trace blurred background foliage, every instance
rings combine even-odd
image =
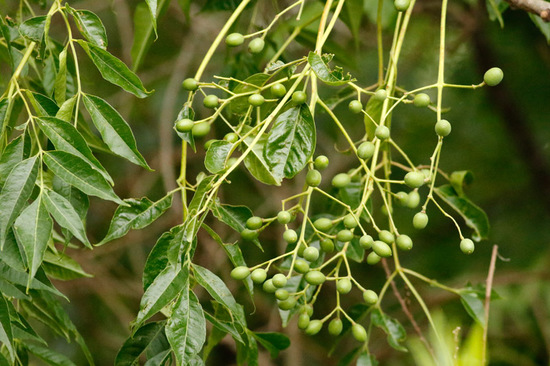
[[[458,248],[459,239],[451,222],[433,210],[427,230],[414,233],[415,249],[401,256],[403,265],[453,287],[485,283],[493,243],[498,245],[502,260],[497,260],[494,288],[501,298],[491,304],[489,336],[490,365],[549,365],[550,345],[550,49],[546,40],[524,12],[508,10],[503,14],[504,28],[488,19],[484,2],[464,0],[450,2],[447,33],[446,81],[459,84],[478,84],[486,70],[494,65],[504,69],[505,79],[499,87],[474,90],[447,89],[444,93],[444,106],[450,108],[444,117],[453,122],[453,133],[445,140],[441,164],[444,171],[471,170],[476,178],[467,191],[468,196],[488,213],[491,224],[490,239],[477,245],[475,254],[465,257]],[[93,66],[85,68],[85,90],[104,97],[122,113],[133,128],[141,151],[156,172],[147,172],[110,155],[99,156],[116,181],[115,191],[122,197],[147,196],[155,200],[174,187],[180,152],[179,140],[172,129],[174,119],[186,96],[179,84],[193,73],[230,12],[209,10],[232,1],[191,1],[187,15],[184,2],[171,2],[159,20],[157,40],[151,46],[138,72],[148,89],[155,89],[155,94],[141,101],[103,81]],[[141,294],[141,275],[147,255],[161,233],[181,221],[181,208],[177,205],[150,227],[93,250],[71,253],[93,277],[54,284],[72,300],[66,308],[86,340],[99,365],[112,364],[116,352],[129,333],[128,325],[138,311]],[[398,85],[410,89],[436,82],[440,1],[424,0],[416,3],[399,66]],[[344,24],[339,24],[324,51],[336,53],[334,63],[346,67],[362,86],[377,82],[376,35],[371,1],[365,1],[357,38]],[[222,249],[201,232],[195,261],[221,275],[246,307],[252,330],[280,330],[280,319],[272,298],[256,291],[255,307],[237,282],[229,278],[230,266]],[[87,1],[71,1],[71,6],[96,12],[105,24],[110,42],[108,50],[132,66],[133,16],[144,3],[134,0]],[[220,193],[222,202],[246,204],[259,216],[272,217],[280,208],[280,200],[300,190],[304,176],[275,189],[251,180],[242,169],[230,176],[231,183]],[[284,331],[292,340],[292,345],[274,362],[265,351],[260,358],[260,365],[336,365],[340,356],[357,345],[347,338],[328,357],[327,336],[305,337],[293,323]],[[393,117],[393,136],[415,161],[427,161],[436,141],[433,134],[434,114],[411,106],[399,106]],[[219,49],[203,80],[211,80],[213,75],[243,77],[262,69],[273,52],[273,46],[284,42],[293,28],[282,24],[268,38],[268,51],[259,57],[248,54],[244,46],[235,50]],[[421,291],[429,307],[437,314],[437,322],[453,342],[477,331],[456,296],[421,284]],[[316,153],[332,156],[325,178],[346,169],[347,155],[335,153],[333,147],[344,145],[325,113],[317,112],[316,117],[319,145]],[[420,352],[399,353],[389,347],[382,332],[374,330],[371,349],[382,365],[425,364]],[[234,30],[246,33],[256,30],[253,24],[266,25],[284,2],[263,0],[244,14]],[[87,231],[92,242],[97,242],[106,233],[115,204],[92,200]],[[265,254],[249,243],[241,244],[249,264],[255,264],[284,249],[278,242],[280,227],[263,234]],[[382,266],[361,266],[355,269],[365,284],[378,291],[386,278]],[[421,348],[395,297],[388,295],[383,306],[408,329],[411,349]],[[214,350],[210,365],[232,365],[235,347],[229,339]],[[308,54],[313,42],[307,29],[284,55],[288,60]],[[403,283],[396,283],[426,335],[429,331],[426,320]],[[190,178],[203,170],[204,149],[201,142],[196,154],[190,154]],[[386,51],[389,47],[396,13],[391,9],[384,17]],[[52,341],[51,345],[76,360],[80,357],[74,345]],[[394,211],[405,232],[412,232],[410,211]],[[240,240],[237,234],[208,218],[225,236],[226,243]],[[350,114],[343,122],[358,137],[363,126]],[[208,138],[221,138],[226,131],[222,128],[212,131]],[[348,113],[343,102],[337,109],[342,117]],[[5,0],[0,5],[8,9],[16,5]],[[324,87],[328,97],[338,89]],[[322,304],[329,311],[333,303]]]

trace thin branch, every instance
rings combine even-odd
[[[486,294],[484,310],[485,310],[485,323],[483,331],[483,339],[482,360],[482,364],[485,365],[486,363],[487,339],[489,318],[489,314],[491,297],[492,288],[497,256],[498,254],[498,245],[494,245],[493,248],[492,253],[489,270],[486,282]]]
[[[550,22],[550,2],[542,0],[504,0],[507,2],[514,8],[520,9],[538,16],[545,22]]]

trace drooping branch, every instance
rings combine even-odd
[[[543,21],[548,22],[550,21],[550,2],[543,0],[504,0],[507,2],[514,8],[521,9],[525,11],[536,15],[540,17]]]

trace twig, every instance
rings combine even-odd
[[[550,2],[542,0],[504,0],[507,2],[514,8],[520,9],[538,16],[545,22],[550,22]]]
[[[497,255],[498,255],[498,245],[494,245],[493,248],[492,253],[489,270],[486,282],[486,289],[485,304],[484,308],[485,312],[485,323],[483,331],[483,337],[482,360],[482,364],[485,365],[486,363],[487,339],[488,329],[489,315],[491,295]]]

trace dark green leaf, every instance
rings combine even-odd
[[[47,16],[39,16],[28,19],[21,24],[19,28],[19,32],[26,38],[37,43],[41,43],[44,36],[44,31],[47,19]]]
[[[54,94],[55,100],[60,106],[64,102],[66,98],[67,84],[67,46],[59,53],[59,66],[54,85]]]
[[[253,332],[254,338],[264,347],[270,352],[270,354],[273,359],[277,358],[280,351],[287,349],[290,345],[290,339],[286,335],[279,333],[273,332],[269,333]]]
[[[0,293],[4,294],[7,297],[16,298],[14,299],[21,300],[27,300],[31,298],[28,296],[17,287],[14,285],[0,278]]]
[[[207,0],[204,6],[202,7],[201,12],[205,12],[226,11],[234,11],[243,0]],[[254,1],[251,2],[254,3]]]
[[[132,60],[133,60],[132,70],[135,72],[141,65],[150,46],[153,42],[153,37],[156,37],[156,33],[154,20],[152,18],[151,8],[144,2],[138,4],[134,13],[134,38],[131,51]],[[158,0],[156,5],[157,9],[155,16],[158,19],[161,15],[165,13],[171,1],[165,0]]]
[[[128,92],[133,94],[140,98],[144,98],[153,92],[148,90],[147,92],[138,76],[133,72],[120,60],[105,50],[91,43],[86,42],[82,40],[76,40],[82,46],[98,69],[104,79],[122,88]]]
[[[44,203],[46,208],[58,223],[61,226],[66,229],[79,240],[88,247],[91,248],[91,244],[87,238],[84,224],[78,213],[68,200],[54,191],[45,191],[44,198]]]
[[[219,140],[211,144],[208,149],[206,155],[204,162],[205,167],[210,173],[215,174],[222,172],[226,167],[226,163],[230,153],[233,147],[233,144],[227,141],[223,140]]]
[[[490,227],[487,215],[484,211],[464,196],[459,197],[451,185],[445,185],[438,187],[434,190],[437,195],[463,217],[468,227],[472,228],[474,232],[472,239],[479,241],[488,237]]]
[[[356,366],[377,366],[378,362],[374,356],[366,352],[362,352],[357,360],[357,362]]]
[[[340,359],[337,365],[338,366],[347,366],[351,365],[352,361],[356,358],[361,349],[360,347],[356,347],[342,357]]]
[[[176,365],[188,365],[191,359],[200,352],[204,344],[206,337],[206,323],[203,310],[195,294],[188,289],[188,283],[184,288],[179,299],[176,303],[166,326],[166,335],[171,345],[176,357]]]
[[[2,19],[0,19],[0,34],[4,39],[6,43],[6,48],[8,56],[9,63],[12,70],[12,71],[15,70],[16,64],[15,66],[11,42],[11,35],[10,30],[6,24],[5,25],[5,21],[2,16]],[[0,128],[1,130],[2,122],[1,124],[2,118],[0,118]],[[1,117],[1,112],[0,115]]]
[[[223,222],[239,233],[246,228],[246,222],[249,218],[253,216],[252,212],[248,207],[244,206],[239,206],[225,205],[220,203],[216,200],[212,207],[212,212],[216,218]],[[258,239],[254,239],[252,242],[260,249],[263,251],[263,249]]]
[[[67,5],[65,6],[70,12],[73,17],[78,28],[80,32],[88,41],[101,48],[106,50],[108,42],[106,32],[104,27],[99,17],[94,13],[90,11],[86,10],[78,10],[74,9]]]
[[[125,158],[133,163],[141,166],[151,171],[151,169],[137,149],[137,145],[131,129],[127,123],[117,111],[105,101],[97,96],[85,95],[83,99],[87,110],[92,118],[94,124],[102,136],[103,140],[115,154]]]
[[[119,206],[115,212],[108,231],[105,237],[98,245],[102,245],[110,241],[123,236],[131,229],[137,230],[146,227],[160,217],[167,209],[171,207],[173,195],[170,194],[155,202],[153,202],[145,197],[141,199],[127,199],[123,201],[128,205]]]
[[[244,160],[245,166],[254,178],[266,184],[280,186],[281,182],[281,179],[277,179],[272,173],[269,165],[264,157],[263,152],[267,138],[264,134],[254,145],[251,151],[246,156]],[[244,140],[243,148],[248,148],[252,143],[254,139],[255,135],[249,135]]]
[[[205,318],[217,329],[225,334],[229,333],[235,340],[239,342],[244,344],[244,341],[241,335],[239,330],[236,328],[234,323],[224,321],[212,315],[205,311],[204,313]]]
[[[347,25],[351,32],[354,38],[356,45],[359,43],[359,29],[361,25],[361,21],[363,16],[363,10],[364,0],[347,0],[344,5],[344,11],[342,14],[342,18],[343,22]]]
[[[378,308],[373,310],[371,314],[371,320],[375,326],[380,327],[387,335],[387,340],[389,345],[393,348],[400,351],[407,352],[407,348],[400,344],[400,343],[405,341],[407,335],[405,330],[399,322],[395,319],[390,317],[385,314]]]
[[[44,256],[43,267],[48,276],[63,281],[86,277],[94,277],[91,275],[84,271],[80,265],[80,264],[65,254],[61,253],[53,253],[47,250]]]
[[[75,94],[74,96],[69,99],[65,100],[57,112],[55,116],[57,118],[62,120],[66,122],[70,122],[73,117],[74,108],[76,103],[77,97]]]
[[[52,142],[57,150],[68,152],[81,158],[87,162],[92,168],[100,173],[109,183],[113,184],[112,179],[105,169],[95,157],[85,140],[75,127],[70,123],[54,117],[40,117],[36,119],[41,129],[44,133]]]
[[[308,56],[308,62],[312,69],[315,73],[318,78],[326,84],[336,86],[345,84],[353,80],[350,74],[344,75],[342,68],[337,66],[334,70],[331,70],[328,65],[328,62],[332,59],[332,55],[325,55],[324,58],[314,52],[310,52]]]
[[[89,206],[89,201],[88,196],[58,177],[54,176],[52,184],[54,191],[66,199],[71,205],[75,210],[82,221],[85,221],[87,213]]]
[[[27,91],[26,94],[29,98],[38,116],[44,117],[51,116],[55,116],[60,108],[57,105],[53,100],[46,96],[42,94],[30,91]]]
[[[14,226],[14,230],[17,240],[21,245],[26,256],[29,269],[29,281],[34,277],[42,262],[47,245],[50,238],[53,227],[53,223],[44,204],[42,194],[40,194],[37,199],[26,208],[15,221]]]
[[[486,326],[485,321],[485,315],[484,304],[482,299],[480,295],[474,291],[468,290],[462,290],[459,292],[461,299],[461,301],[468,314],[481,326],[484,327]]]
[[[187,280],[188,274],[188,268],[179,268],[173,265],[169,265],[155,278],[142,297],[139,312],[133,324],[133,328],[138,328],[148,319],[173,300],[181,291],[183,286]]]
[[[456,171],[450,174],[450,183],[455,191],[460,197],[465,196],[464,192],[464,188],[470,185],[473,181],[473,173],[470,171]]]
[[[14,269],[8,266],[4,263],[0,261],[0,277],[13,284],[21,286],[27,286],[29,276],[25,273]],[[42,279],[35,278],[31,281],[29,289],[31,289],[47,291],[59,296],[63,297],[65,296],[49,283],[42,280]]]
[[[502,17],[502,13],[509,7],[509,5],[506,1],[502,0],[486,0],[486,6],[489,17],[491,21],[498,20],[499,24],[501,28],[504,27],[504,22]]]
[[[22,272],[26,272],[28,268],[24,257],[21,252],[19,245],[16,240],[13,230],[9,230],[7,234],[3,249],[1,255],[1,260],[6,264],[14,269],[18,270]]]
[[[267,142],[264,148],[264,156],[271,168],[274,177],[278,179],[287,178],[292,178],[302,170],[310,159],[314,151],[316,144],[316,134],[314,121],[308,106],[304,104],[299,106],[290,106],[284,109],[282,113],[278,115],[268,136]]]
[[[250,76],[245,79],[242,83],[238,83],[233,90],[234,94],[240,94],[257,91],[260,89],[254,86],[262,87],[272,75],[262,73],[258,73]],[[234,99],[230,105],[230,112],[237,114],[243,114],[247,111],[250,106],[248,102],[248,96],[243,96]]]
[[[14,222],[21,211],[24,207],[33,190],[39,169],[37,155],[17,163],[11,171],[7,178],[0,195],[0,201],[2,204],[2,208],[0,211],[0,248],[3,247],[5,238],[8,230]]]
[[[168,232],[163,233],[151,251],[146,261],[143,273],[143,284],[144,292],[148,288],[156,277],[165,269],[169,262],[168,257],[168,249],[172,246],[172,242],[182,237],[182,233],[184,228],[180,225],[173,228]]]
[[[159,334],[164,331],[165,321],[161,322],[154,322],[148,323],[139,328],[133,335],[124,342],[115,359],[114,366],[124,366],[133,365],[139,360],[140,356],[144,351]]]
[[[366,133],[369,140],[373,140],[375,130],[381,118],[381,114],[383,105],[383,101],[375,98],[371,97],[368,101],[365,107],[365,114],[364,121]]]
[[[49,347],[39,345],[31,343],[26,343],[25,346],[29,351],[39,358],[46,362],[47,364],[55,366],[76,366],[72,361],[65,356],[55,351]]]
[[[110,200],[121,204],[125,203],[115,194],[110,185],[99,172],[91,168],[89,164],[78,156],[62,151],[50,151],[43,154],[43,159],[46,164],[53,172],[57,176],[86,194],[99,197],[106,200]]]
[[[4,183],[13,167],[23,159],[23,152],[25,143],[24,139],[24,135],[20,135],[9,143],[4,150],[0,156],[0,188]]]
[[[549,22],[545,22],[538,16],[533,14],[529,14],[529,16],[533,22],[540,31],[544,36],[546,39],[548,44],[550,45],[550,24]],[[504,1],[501,1],[506,4],[508,4]]]
[[[11,362],[13,363],[15,359],[15,351],[13,343],[13,335],[8,305],[7,301],[2,292],[0,295],[0,342],[7,348],[10,358]]]

